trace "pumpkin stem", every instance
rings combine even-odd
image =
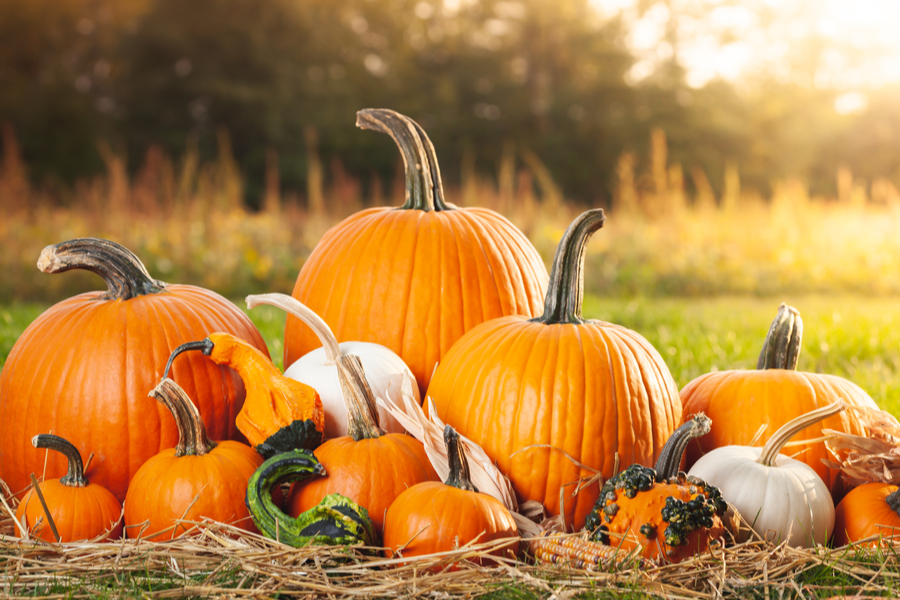
[[[216,446],[215,442],[209,440],[205,425],[196,407],[183,389],[171,379],[164,378],[148,395],[163,403],[170,411],[175,419],[179,434],[179,440],[175,450],[175,457],[190,456],[202,456],[208,453]]]
[[[379,426],[379,420],[374,395],[368,383],[359,357],[355,355],[340,355],[336,361],[338,376],[348,414],[348,434],[356,441],[363,439],[373,439],[386,434]]]
[[[804,429],[844,410],[846,406],[841,399],[836,402],[801,415],[789,421],[779,428],[765,444],[757,461],[759,464],[774,468],[776,459],[785,444],[798,433]]]
[[[900,488],[899,488],[884,498],[891,509],[900,516]]]
[[[444,484],[463,490],[477,492],[478,490],[471,481],[470,473],[467,459],[465,455],[463,446],[459,435],[453,427],[446,425],[444,431],[444,439],[447,451],[449,466],[449,474],[447,479]]]
[[[214,347],[213,343],[209,338],[203,339],[205,340],[184,343],[176,348],[171,354],[164,371],[162,379],[167,379],[169,376],[170,369],[176,357],[180,354],[186,351],[199,350],[206,356],[210,355]]]
[[[414,209],[426,211],[439,211],[452,210],[453,206],[446,204],[444,200],[440,171],[434,147],[422,127],[408,117],[389,109],[364,109],[357,112],[356,125],[363,129],[369,129],[390,135],[399,148],[404,161],[406,181],[406,200],[401,209]]]
[[[66,475],[60,479],[60,483],[67,486],[74,487],[85,487],[89,483],[84,474],[84,468],[81,455],[77,448],[67,440],[61,437],[50,434],[37,434],[32,439],[32,445],[36,448],[53,450],[62,454],[67,458],[68,464],[68,470]]]
[[[322,318],[309,308],[292,297],[285,294],[275,293],[252,295],[245,297],[249,310],[261,304],[274,306],[298,318],[313,331],[322,344],[326,354],[326,364],[335,364],[341,353],[337,339],[327,324]]]
[[[546,324],[581,324],[586,322],[581,315],[583,300],[584,263],[587,243],[593,233],[603,227],[606,219],[603,210],[598,208],[584,212],[570,224],[559,243],[553,260],[547,292],[545,298],[543,314],[529,321]]]
[[[777,315],[768,332],[758,360],[757,370],[774,369],[796,370],[800,353],[803,326],[799,311],[795,308],[782,303],[779,308]]]
[[[125,300],[142,295],[162,292],[167,284],[152,278],[138,257],[126,248],[112,241],[98,238],[78,238],[45,247],[42,252],[37,263],[38,269],[46,273],[59,273],[74,269],[80,269],[93,272],[103,278],[109,290],[98,298],[105,300]]]
[[[712,420],[700,411],[694,417],[677,428],[663,446],[655,467],[657,482],[663,482],[677,475],[683,455],[690,441],[710,432]]]

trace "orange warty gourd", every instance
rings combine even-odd
[[[390,110],[368,109],[358,112],[357,126],[389,134],[400,148],[406,168],[406,203],[399,208],[387,207],[371,208],[352,215],[327,232],[304,264],[291,295],[325,320],[339,341],[355,340],[382,344],[397,353],[410,368],[417,381],[423,398],[435,366],[462,334],[482,322],[505,315],[538,315],[548,276],[540,256],[525,235],[499,214],[483,208],[459,208],[444,201],[439,168],[434,149],[423,129],[411,119]],[[289,365],[321,344],[314,332],[290,315],[286,322],[284,364]]]
[[[175,520],[200,521],[204,518],[231,524],[251,532],[257,531],[244,500],[250,477],[263,462],[263,458],[246,444],[234,441],[213,442],[208,438],[205,426],[196,408],[183,389],[166,377],[149,393],[171,411],[180,433],[177,446],[163,451],[148,460],[136,473],[129,487],[124,506],[124,516],[127,537],[159,540],[172,539],[185,533],[189,527],[182,524],[176,525]]]
[[[0,423],[7,425],[0,439],[0,475],[16,493],[28,486],[30,474],[44,472],[43,455],[32,451],[29,441],[36,434],[50,431],[71,441],[83,453],[94,452],[91,481],[109,489],[121,502],[131,477],[148,458],[177,442],[178,431],[165,409],[146,395],[158,381],[170,353],[180,343],[201,338],[211,331],[228,331],[267,353],[265,343],[251,321],[235,305],[212,291],[189,285],[167,284],[152,278],[138,258],[124,247],[109,241],[84,237],[44,248],[37,267],[50,274],[79,268],[99,274],[108,284],[107,292],[89,292],[59,302],[39,316],[17,340],[0,375]],[[185,383],[187,392],[195,399],[212,435],[219,440],[239,437],[234,421],[244,402],[244,387],[237,373],[199,357],[179,363],[173,374]],[[66,459],[54,452],[47,464],[46,477],[58,477],[66,473]]]
[[[255,449],[265,457],[299,448],[313,449],[321,443],[324,429],[324,408],[318,393],[312,387],[284,376],[274,365],[268,356],[246,342],[227,333],[213,333],[203,340],[185,343],[174,350],[169,359],[164,375],[166,377],[176,358],[184,352],[198,350],[217,364],[230,367],[238,372],[247,390],[245,404],[236,419],[237,427]]]
[[[838,547],[873,536],[880,536],[885,539],[900,535],[900,486],[879,482],[864,483],[853,489],[840,501],[835,510],[835,516],[833,546]]]
[[[795,308],[782,304],[765,340],[756,370],[731,370],[704,374],[686,385],[681,392],[685,421],[701,411],[713,420],[711,431],[690,444],[686,453],[686,464],[688,469],[705,453],[713,449],[730,445],[749,445],[763,424],[768,424],[758,443],[763,444],[780,428],[792,419],[842,399],[849,409],[812,425],[795,435],[792,441],[820,440],[791,448],[791,455],[813,468],[825,482],[834,497],[840,497],[845,491],[837,469],[826,466],[821,460],[833,458],[822,441],[824,428],[856,435],[865,435],[864,422],[853,406],[879,410],[873,400],[854,383],[833,375],[796,372],[802,340],[802,319]]]
[[[387,434],[378,426],[375,399],[367,382],[359,357],[351,354],[337,357],[338,374],[347,407],[349,435],[328,440],[315,450],[315,455],[327,473],[324,477],[293,485],[288,500],[288,512],[293,518],[317,505],[328,495],[338,493],[349,498],[367,509],[377,534],[381,535],[384,525],[384,515],[399,494],[411,486],[426,481],[439,481],[421,442],[406,434]]]
[[[39,536],[42,540],[52,542],[68,542],[84,540],[92,540],[101,536],[109,540],[120,539],[122,532],[122,505],[105,487],[89,482],[85,476],[82,458],[76,447],[66,440],[55,435],[39,434],[32,439],[34,448],[55,450],[65,456],[68,462],[68,473],[61,478],[45,481],[39,484],[40,490],[52,518],[53,527],[48,519],[43,506],[33,487],[28,491],[17,508],[16,517],[30,531],[41,518],[43,523]],[[58,541],[53,531],[54,525],[59,536]]]
[[[400,494],[387,511],[384,530],[384,546],[392,553],[405,557],[419,556],[448,551],[471,543],[484,543],[512,537],[515,541],[496,550],[492,554],[514,558],[519,550],[518,530],[512,515],[500,501],[486,494],[479,493],[470,480],[468,464],[457,432],[448,425],[444,431],[450,470],[447,481],[424,482],[411,487]]]
[[[589,237],[606,221],[602,210],[596,209],[583,213],[570,225],[559,244],[554,260],[543,315],[530,320],[516,316],[495,319],[471,330],[458,341],[437,368],[427,394],[432,397],[439,417],[484,449],[510,479],[520,499],[542,502],[552,515],[564,512],[566,525],[580,528],[600,492],[596,482],[571,498],[577,481],[601,470],[604,478],[612,477],[617,453],[621,463],[651,465],[682,416],[676,385],[659,353],[642,336],[619,325],[581,318],[585,248]],[[560,503],[561,490],[566,499],[564,509]]]
[[[713,540],[720,540],[726,530],[721,519],[727,506],[718,489],[698,477],[687,476],[678,469],[686,446],[690,440],[709,431],[710,420],[704,415],[699,414],[676,429],[663,448],[655,468],[638,465],[632,465],[605,482],[596,506],[587,519],[586,527],[595,541],[602,542],[627,552],[637,548],[643,557],[660,562],[678,562],[706,550]]]

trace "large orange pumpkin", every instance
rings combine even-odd
[[[43,272],[54,273],[75,269],[91,270],[101,276],[110,288],[105,292],[90,292],[61,301],[39,316],[17,340],[0,375],[0,421],[5,427],[0,439],[0,475],[17,494],[29,484],[29,474],[45,472],[43,455],[32,450],[30,440],[34,435],[50,431],[69,440],[84,454],[93,451],[92,481],[110,490],[121,502],[131,477],[148,458],[177,442],[178,432],[167,410],[146,395],[159,380],[171,351],[181,343],[202,338],[212,331],[226,331],[247,340],[267,354],[266,344],[250,320],[231,302],[209,290],[189,285],[168,284],[152,279],[139,259],[124,247],[106,240],[83,237],[45,248],[37,265]],[[214,439],[230,439],[239,435],[234,421],[243,404],[244,388],[237,373],[197,355],[176,365],[173,372],[196,402]],[[48,458],[46,476],[51,479],[67,473],[66,459],[58,455]]]
[[[369,109],[358,112],[357,126],[389,134],[399,146],[406,166],[407,198],[404,206],[371,208],[352,215],[327,232],[304,264],[291,295],[324,319],[339,341],[364,341],[382,344],[397,353],[414,373],[423,397],[435,365],[463,333],[484,321],[506,315],[538,315],[548,276],[541,258],[524,234],[499,214],[483,208],[458,208],[444,201],[437,159],[432,144],[421,127],[409,118],[389,110]],[[289,365],[321,344],[317,336],[296,317],[287,317],[283,364]]]
[[[840,497],[845,491],[839,477],[839,470],[827,467],[821,460],[832,458],[823,441],[823,428],[856,435],[865,435],[864,422],[853,406],[879,410],[873,400],[854,383],[833,375],[796,372],[802,337],[802,321],[796,308],[782,304],[765,340],[758,362],[757,370],[731,370],[705,374],[689,383],[681,392],[685,421],[701,411],[713,420],[711,431],[690,444],[685,455],[688,469],[704,454],[713,449],[729,445],[749,445],[763,424],[768,426],[757,443],[763,444],[780,428],[794,418],[842,399],[851,408],[808,427],[794,436],[793,441],[819,440],[791,448],[791,455],[813,468],[828,486],[833,496]]]
[[[499,318],[476,327],[458,341],[437,368],[428,391],[442,420],[482,447],[510,479],[520,499],[541,501],[553,515],[564,512],[567,525],[581,528],[600,491],[596,482],[571,499],[577,481],[600,470],[605,478],[613,477],[617,458],[623,464],[652,465],[665,442],[681,419],[681,407],[676,386],[660,354],[639,334],[617,325],[581,318],[585,248],[589,237],[606,221],[602,210],[596,208],[581,215],[571,224],[561,240],[554,260],[543,315],[531,320],[515,316]],[[561,492],[566,497],[564,510],[560,503]]]

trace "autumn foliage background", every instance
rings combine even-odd
[[[420,121],[435,143],[450,201],[490,207],[509,217],[530,236],[548,261],[569,218],[589,206],[604,206],[611,217],[591,245],[586,280],[588,292],[613,297],[693,297],[838,293],[893,296],[900,290],[897,229],[900,206],[900,91],[889,83],[864,89],[864,107],[839,111],[841,100],[861,92],[828,75],[835,48],[814,34],[790,47],[776,69],[758,69],[735,81],[714,78],[699,85],[678,59],[685,21],[715,18],[722,10],[744,11],[758,29],[777,26],[778,13],[766,3],[635,1],[626,12],[610,12],[587,0],[312,0],[306,1],[178,0],[4,0],[0,2],[0,121],[2,128],[0,179],[0,303],[53,300],[97,286],[91,275],[45,276],[33,265],[43,245],[86,234],[112,238],[131,247],[160,279],[205,285],[235,299],[253,291],[289,291],[306,256],[328,226],[361,207],[402,202],[401,159],[389,139],[354,128],[355,110],[371,106],[391,107]],[[648,60],[628,45],[635,19],[656,16],[664,31],[650,71],[637,76]],[[747,34],[721,31],[723,48]],[[865,51],[842,48],[849,60],[864,60]]]

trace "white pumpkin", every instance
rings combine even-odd
[[[410,372],[409,368],[397,354],[386,347],[375,343],[350,341],[339,344],[327,324],[309,308],[290,296],[276,293],[250,295],[246,298],[247,306],[251,309],[261,304],[275,306],[299,318],[318,336],[323,346],[306,354],[285,369],[283,375],[311,386],[319,393],[325,412],[324,440],[348,435],[348,419],[347,410],[337,372],[336,359],[343,355],[356,355],[360,358],[368,383],[375,396],[385,399],[399,393],[399,389],[391,389],[391,383],[396,388],[399,374]],[[379,425],[386,433],[402,433],[406,430],[385,408],[378,406]],[[413,385],[414,398],[420,402],[418,387]]]
[[[689,475],[696,476],[719,489],[723,497],[744,519],[759,536],[777,543],[787,540],[791,547],[809,547],[826,543],[834,525],[835,512],[832,497],[824,481],[806,464],[779,453],[789,439],[805,428],[843,410],[843,402],[838,402],[797,417],[780,428],[762,448],[732,445],[714,449],[700,458],[689,471]],[[737,532],[738,541],[744,541],[749,534],[744,528]]]

